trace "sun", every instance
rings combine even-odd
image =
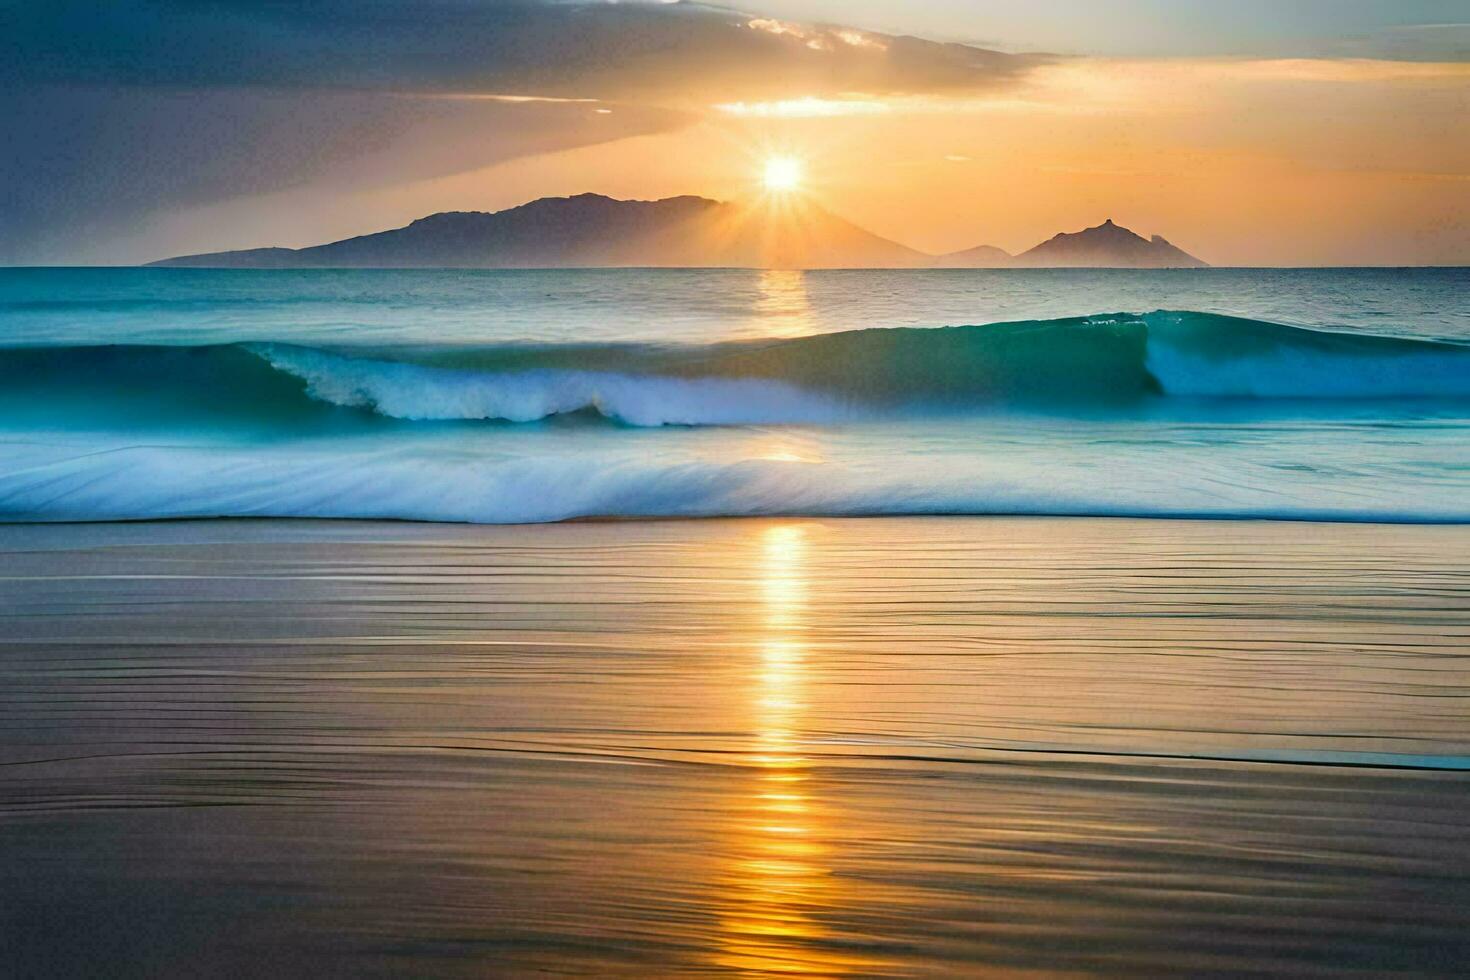
[[[762,183],[769,192],[788,192],[796,190],[800,187],[804,175],[801,161],[793,157],[780,156],[768,158],[765,163],[762,175]]]

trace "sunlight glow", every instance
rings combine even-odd
[[[794,191],[800,186],[803,176],[801,160],[791,157],[771,157],[765,163],[761,181],[768,191],[785,192]]]

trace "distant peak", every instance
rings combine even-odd
[[[1196,267],[1206,265],[1202,261],[1182,251],[1159,235],[1147,238],[1117,223],[1110,216],[1102,223],[1077,232],[1059,234],[1017,257],[1017,264],[1024,266],[1047,266],[1147,268]]]
[[[1112,238],[1129,238],[1136,237],[1143,241],[1141,236],[1124,226],[1118,224],[1111,218],[1107,218],[1102,224],[1088,228],[1073,234],[1088,236],[1106,236]]]

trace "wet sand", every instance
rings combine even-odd
[[[1057,519],[910,518],[593,523],[524,527],[263,521],[0,527],[0,941],[7,975],[519,976],[524,974],[938,976],[1039,972],[1138,975],[1413,971],[1454,975],[1470,957],[1470,528]]]

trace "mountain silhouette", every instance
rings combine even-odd
[[[944,267],[983,268],[1204,268],[1208,264],[1173,245],[1161,236],[1146,239],[1108,219],[1103,224],[1073,233],[1061,233],[1026,251],[1013,256],[994,246],[983,245],[938,257],[933,264]]]
[[[743,206],[689,195],[652,201],[621,200],[589,193],[570,197],[544,198],[498,212],[438,212],[403,227],[306,248],[265,248],[186,255],[149,263],[156,266],[240,268],[415,268],[740,267],[769,268],[1070,267],[1200,267],[1206,264],[1156,236],[1150,241],[1110,221],[1074,234],[1061,234],[1016,257],[990,245],[935,257],[873,234],[799,196]]]
[[[544,198],[499,212],[443,212],[424,217],[401,228],[300,249],[270,248],[181,256],[150,264],[168,266],[271,268],[348,267],[469,267],[494,268],[619,267],[910,267],[927,263],[927,255],[874,235],[800,198],[752,208],[688,195],[654,201],[621,201],[595,193],[563,198]]]
[[[999,247],[987,245],[981,245],[968,249],[935,257],[931,264],[938,267],[955,268],[1005,268],[1015,265],[1015,257]]]
[[[1206,263],[1176,247],[1159,235],[1147,239],[1115,223],[1109,218],[1103,224],[1074,233],[1062,233],[1015,257],[1014,265],[1021,267],[1189,268],[1206,267]]]

